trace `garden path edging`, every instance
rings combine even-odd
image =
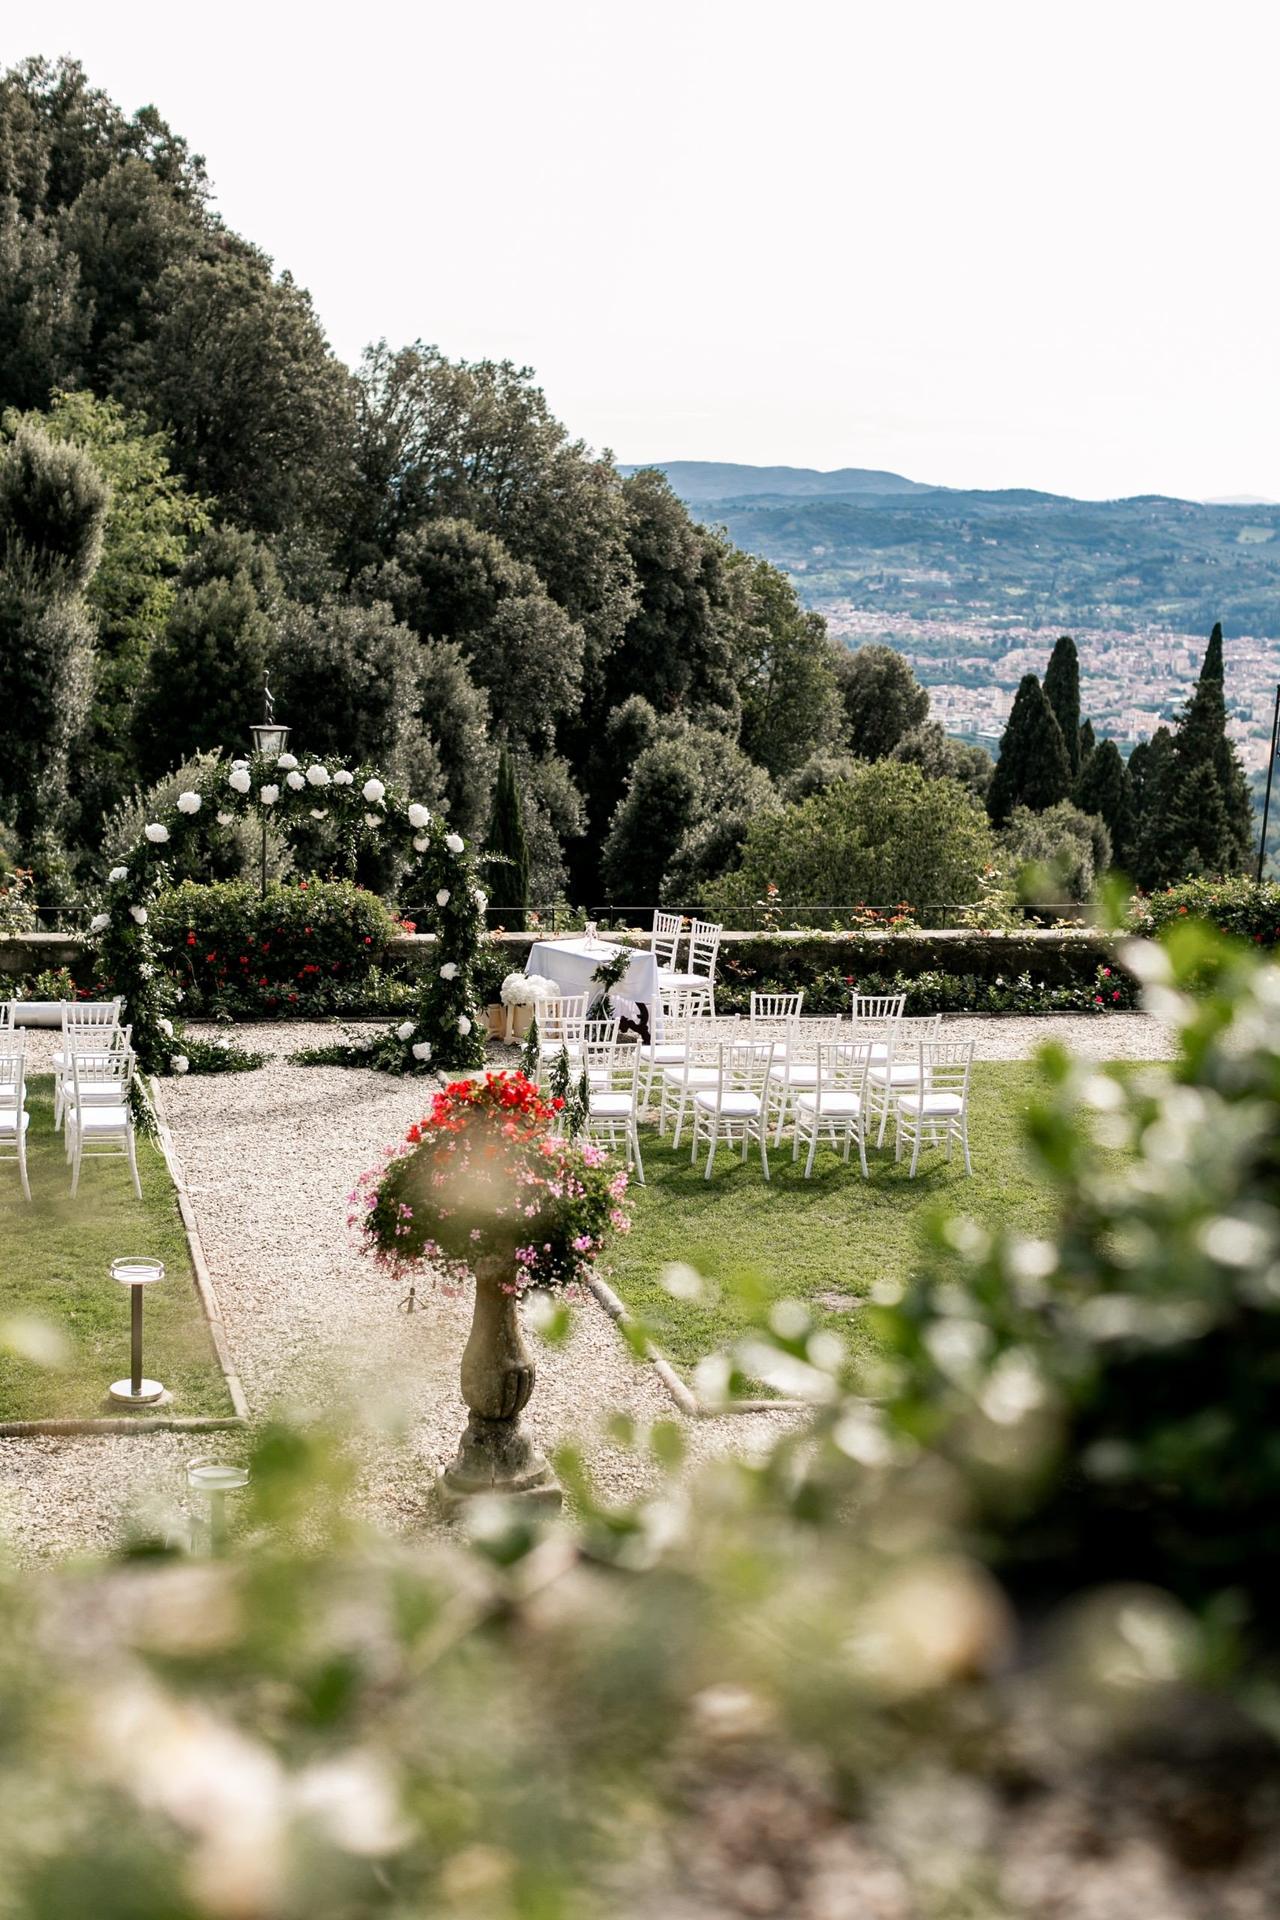
[[[672,1364],[646,1334],[644,1345],[645,1356],[674,1402],[687,1417],[702,1419],[718,1418],[725,1415],[783,1411],[810,1411],[809,1404],[801,1400],[781,1398],[764,1400],[741,1399],[709,1407],[689,1387]],[[602,1279],[593,1275],[588,1284],[593,1295],[606,1314],[617,1324],[633,1323],[624,1303]]]

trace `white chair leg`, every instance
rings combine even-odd
[[[710,1180],[718,1140],[719,1120],[719,1115],[718,1110],[712,1120],[709,1133],[709,1146],[706,1166],[703,1179]]]
[[[915,1127],[913,1148],[910,1166],[909,1177],[915,1179],[921,1143],[923,1135],[923,1116],[918,1116]]]
[[[966,1176],[971,1177],[972,1173],[967,1127],[967,1113],[961,1117],[961,1136]]]
[[[766,1146],[766,1131],[764,1127],[762,1114],[758,1134],[763,1174],[767,1183],[770,1179],[770,1172]]]
[[[869,1178],[865,1140],[865,1128],[859,1123],[858,1132],[858,1142],[861,1173],[864,1179]]]
[[[17,1118],[17,1150],[21,1184],[25,1199],[30,1203],[31,1197],[27,1168],[25,1132],[21,1124],[21,1113]]]
[[[816,1155],[818,1137],[816,1122],[809,1143],[804,1170],[804,1179],[810,1179]]]
[[[72,1172],[71,1197],[75,1199],[77,1192],[81,1166],[82,1150],[82,1142],[77,1131],[72,1161]]]
[[[883,1091],[881,1110],[880,1124],[876,1144],[878,1148],[883,1147],[891,1103],[888,1086]]]
[[[629,1141],[630,1153],[633,1158],[639,1183],[646,1184],[644,1171],[640,1148],[637,1120],[633,1114],[630,1122],[629,1131]]]
[[[143,1196],[137,1164],[134,1133],[131,1125],[127,1133],[127,1151],[129,1164],[136,1196],[140,1202]]]

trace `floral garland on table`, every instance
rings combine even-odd
[[[148,1074],[220,1071],[259,1064],[259,1059],[223,1043],[201,1042],[183,1033],[177,1017],[182,992],[157,962],[148,923],[151,906],[170,879],[169,857],[176,845],[193,833],[217,834],[254,815],[287,824],[333,816],[347,829],[353,847],[398,833],[415,856],[407,884],[435,902],[431,916],[441,958],[424,977],[415,1016],[366,1045],[341,1049],[351,1060],[402,1073],[464,1068],[483,1063],[484,1037],[475,1003],[474,980],[486,904],[461,836],[423,805],[405,800],[368,767],[350,769],[334,758],[318,758],[302,763],[291,753],[219,762],[153,820],[123,863],[110,870],[101,906],[90,924],[90,949],[100,990],[121,996],[140,1068]]]
[[[507,1291],[520,1294],[531,1288],[574,1288],[587,1279],[610,1231],[627,1232],[631,1224],[624,1205],[629,1174],[595,1141],[570,1142],[561,1132],[561,1100],[545,1098],[522,1073],[500,1073],[452,1083],[434,1096],[430,1110],[376,1168],[362,1175],[349,1199],[347,1222],[368,1254],[399,1281],[430,1265],[440,1273],[444,1290],[457,1293],[479,1262],[499,1259],[508,1269]]]

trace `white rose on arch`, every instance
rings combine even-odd
[[[448,905],[451,898],[451,891],[447,888],[440,888],[436,895],[436,904],[442,908]]]
[[[216,816],[218,824],[224,827],[228,826],[234,822],[235,817],[232,813],[225,811],[219,811]]]
[[[313,807],[309,810],[311,818],[316,821],[321,821],[327,818],[327,809]]]
[[[268,784],[260,788],[259,797],[261,803],[265,806],[273,806],[278,802],[280,790],[276,784]]]
[[[456,978],[458,973],[458,967],[456,963],[450,961],[443,964],[439,970],[439,977],[443,980],[450,982]]]
[[[415,851],[420,853],[425,852],[428,848],[430,843],[428,837],[424,835],[415,837],[412,843]]]
[[[139,926],[147,924],[148,916],[147,909],[139,905],[131,905],[129,909],[130,915]]]
[[[173,1038],[174,1029],[172,1021],[162,1017],[158,1021],[158,1026],[161,1033],[167,1038]]]
[[[366,812],[364,816],[365,825],[372,830],[380,828],[383,823],[383,819],[381,815],[374,814]]]
[[[201,795],[194,791],[184,791],[178,795],[176,804],[179,811],[187,815],[193,815],[200,810],[202,803]]]
[[[306,781],[301,773],[295,769],[288,772],[286,778],[286,783],[291,790],[298,791],[305,789]]]
[[[173,1073],[180,1075],[187,1073],[189,1066],[189,1058],[184,1055],[178,1054],[170,1057],[170,1067]]]
[[[315,763],[307,768],[305,777],[308,783],[314,786],[320,787],[330,785],[330,776],[326,767],[319,763]]]
[[[350,786],[354,781],[354,776],[348,769],[337,769],[332,776],[333,785]]]
[[[460,1035],[464,1037],[470,1034],[472,1027],[472,1023],[470,1019],[467,1015],[463,1014],[458,1017],[457,1024],[457,1029]]]
[[[408,817],[410,825],[416,830],[420,830],[430,825],[431,815],[428,808],[415,802],[408,807]]]
[[[432,1043],[424,1041],[414,1044],[411,1050],[413,1057],[421,1062],[427,1062],[432,1056]]]
[[[362,796],[365,801],[374,804],[379,802],[384,798],[386,789],[383,782],[376,778],[371,778],[364,783],[362,790]]]
[[[464,851],[464,842],[462,837],[454,831],[445,836],[445,845],[452,854],[459,855]]]
[[[414,1030],[414,1023],[411,1021],[406,1021],[396,1028],[397,1037],[402,1040],[408,1040],[411,1036]]]
[[[105,912],[100,912],[91,919],[89,932],[95,935],[105,930],[110,924],[110,915]]]
[[[127,868],[118,865],[109,872],[108,879],[108,884],[117,884],[125,881],[129,878]]]
[[[168,828],[161,823],[148,823],[143,830],[147,840],[154,844],[164,844],[168,842],[170,837]]]
[[[237,766],[232,768],[228,776],[228,783],[233,790],[242,795],[249,792],[251,784],[251,778],[247,767]]]
[[[286,752],[279,755],[276,762],[278,768],[287,772],[297,768],[298,762],[295,756],[290,753]]]

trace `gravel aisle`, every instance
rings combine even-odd
[[[353,1250],[345,1227],[346,1197],[357,1175],[421,1113],[427,1085],[363,1071],[290,1067],[288,1053],[336,1037],[333,1026],[268,1025],[239,1029],[238,1039],[272,1056],[255,1074],[166,1081],[164,1104],[194,1204],[232,1348],[254,1415],[279,1408],[335,1414],[359,1437],[363,1497],[369,1516],[394,1529],[426,1524],[434,1475],[451,1456],[466,1415],[457,1388],[458,1361],[469,1323],[470,1301],[432,1297],[412,1316],[397,1311],[397,1289]],[[208,1446],[233,1451],[232,1436],[0,1441],[0,1535],[21,1558],[108,1547],[137,1522],[175,1511],[184,1494],[182,1464]],[[652,1370],[633,1361],[607,1316],[593,1302],[575,1309],[571,1339],[560,1349],[538,1351],[539,1384],[527,1419],[541,1445],[575,1437],[603,1494],[623,1498],[651,1483],[655,1471],[641,1458],[609,1444],[601,1429],[611,1414],[626,1413],[639,1423],[680,1417]],[[1023,1058],[1050,1036],[1087,1058],[1165,1058],[1171,1049],[1166,1030],[1145,1015],[1116,1015],[1095,1019],[1061,1016],[947,1020],[947,1031],[976,1038],[980,1059]],[[780,1412],[687,1423],[690,1459],[765,1446],[792,1418]],[[32,1071],[41,1071],[53,1037],[34,1034],[29,1044]]]

